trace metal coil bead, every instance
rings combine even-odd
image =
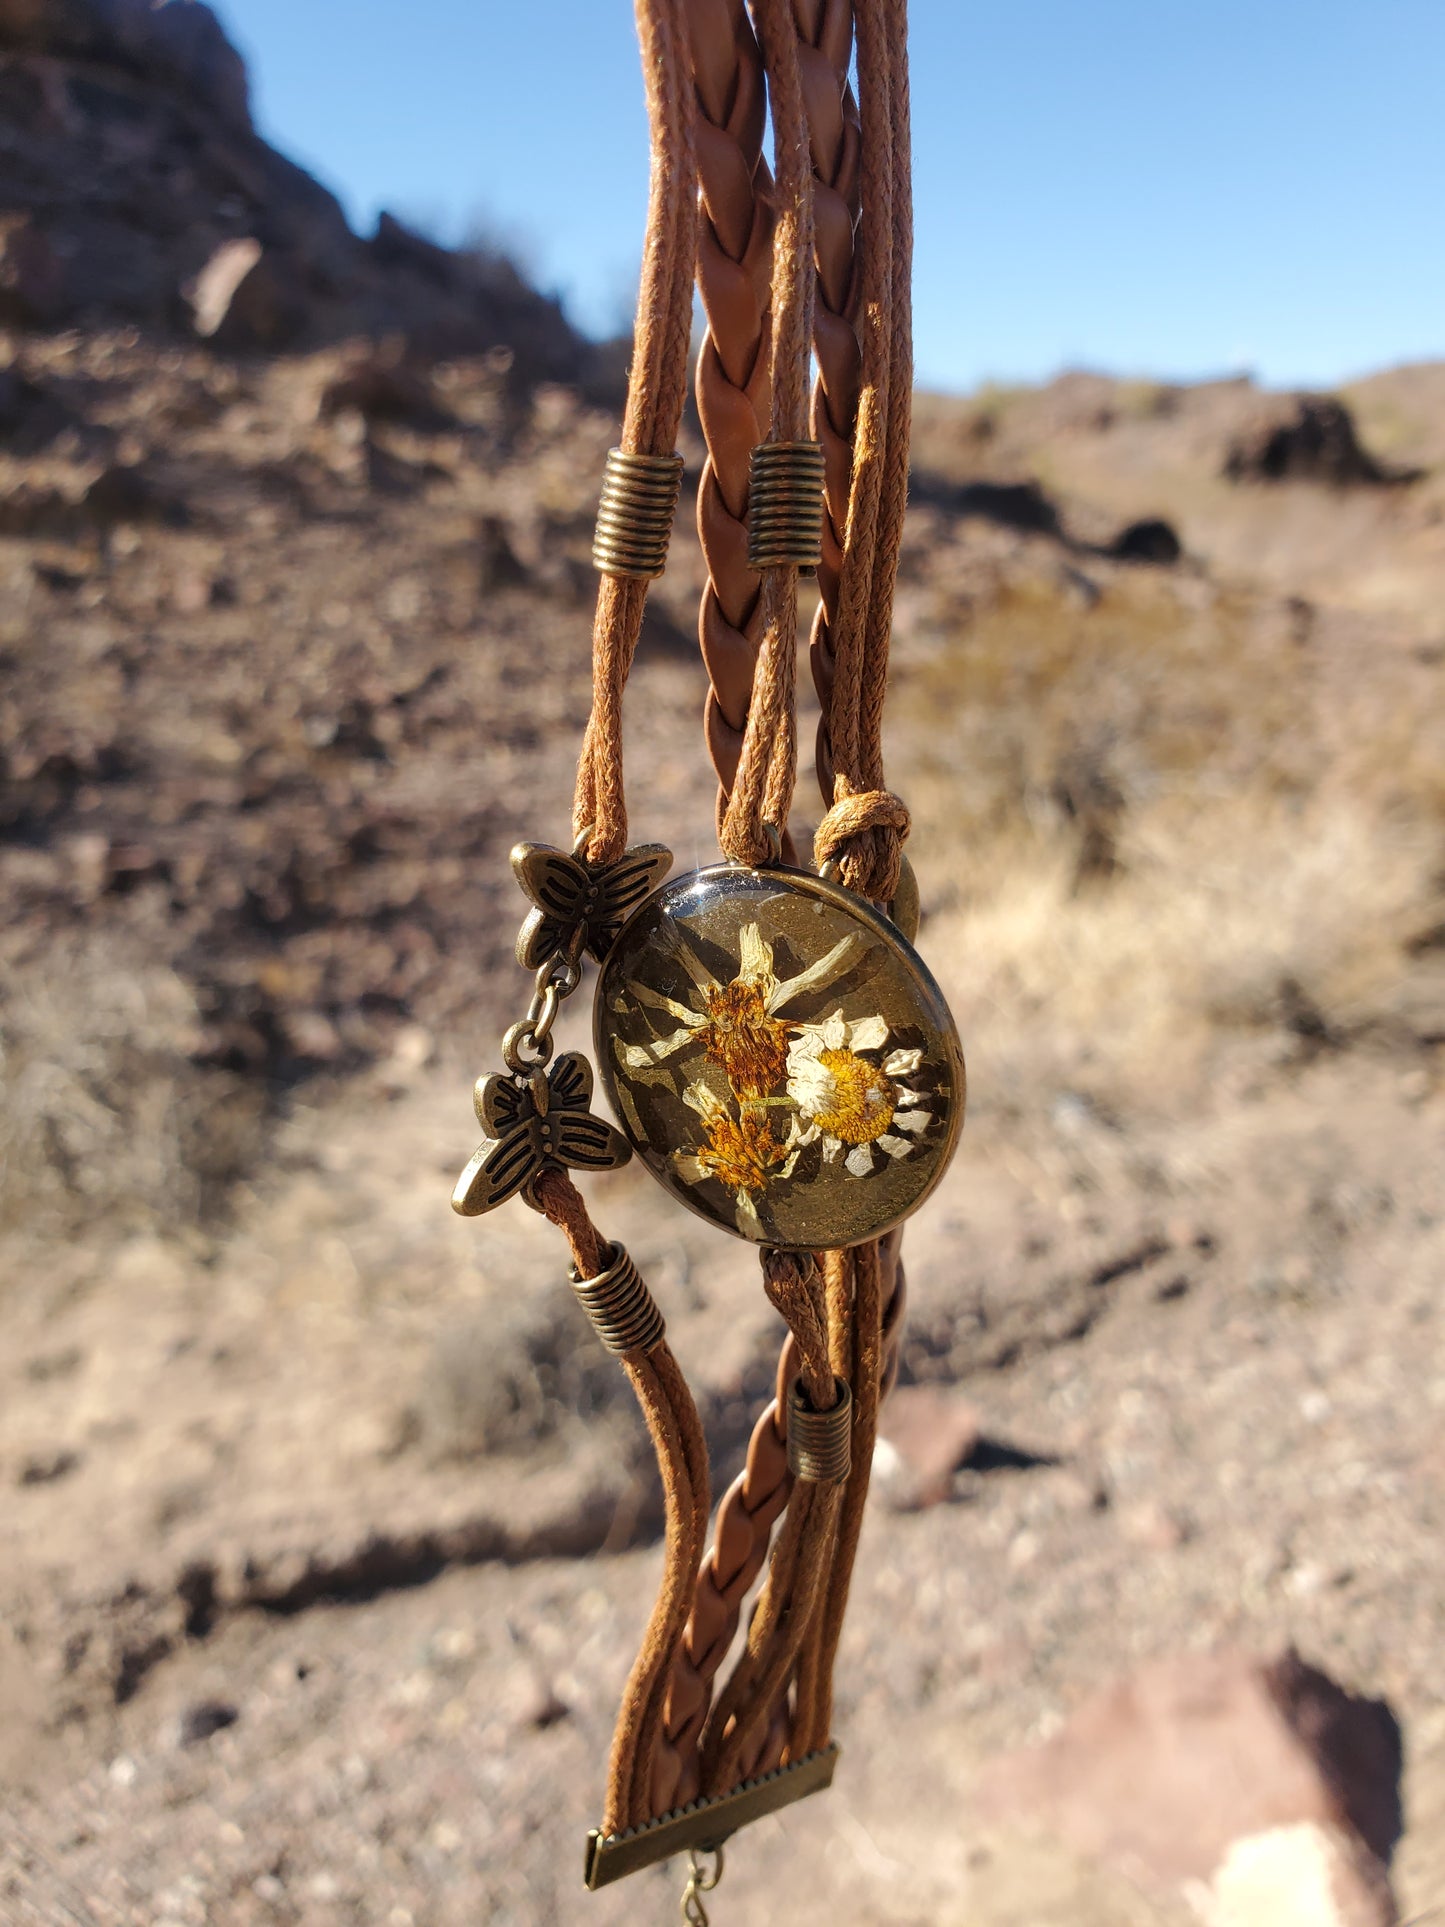
[[[663,574],[684,467],[681,454],[654,455],[636,454],[613,448],[607,454],[592,551],[593,563],[600,572],[617,577],[651,579]]]
[[[840,1379],[834,1378],[837,1401],[829,1411],[814,1412],[800,1380],[795,1381],[789,1393],[787,1417],[787,1455],[789,1467],[796,1479],[819,1483],[845,1481],[851,1469],[852,1398],[848,1386]]]
[[[632,1258],[620,1244],[614,1243],[608,1249],[606,1268],[596,1278],[582,1279],[574,1262],[568,1272],[576,1296],[606,1349],[618,1357],[633,1351],[652,1351],[665,1337],[665,1319]]]
[[[823,445],[816,442],[768,442],[753,447],[750,460],[748,515],[748,564],[755,571],[783,565],[812,569],[821,561],[824,505],[823,496],[825,470]]]

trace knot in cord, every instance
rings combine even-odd
[[[898,888],[902,844],[910,833],[911,815],[903,800],[885,789],[872,789],[841,797],[828,808],[814,836],[814,857],[819,867],[830,861],[836,863],[845,886],[875,902],[890,903]]]

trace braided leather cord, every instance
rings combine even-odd
[[[774,1524],[786,1506],[794,1484],[787,1457],[786,1419],[787,1393],[797,1371],[797,1351],[790,1336],[781,1350],[775,1396],[754,1425],[744,1467],[719,1503],[712,1543],[698,1576],[690,1619],[673,1665],[654,1782],[655,1811],[662,1812],[696,1798],[700,1788],[698,1745],[710,1706],[713,1681],[736,1636],[743,1602],[764,1566]]]
[[[622,445],[626,454],[658,457],[671,455],[685,396],[697,219],[693,92],[681,0],[634,0],[652,137],[648,226]],[[651,1783],[671,1663],[686,1622],[706,1533],[711,1500],[705,1441],[690,1389],[665,1339],[648,1326],[614,1334],[637,1341],[621,1357],[652,1439],[663,1487],[666,1549],[662,1584],[625,1688],[612,1744],[603,1825],[610,1834],[650,1818]],[[580,757],[574,805],[574,832],[589,834],[588,853],[594,861],[615,861],[626,845],[627,824],[622,767],[622,697],[640,630],[647,582],[602,574],[593,633],[593,704]],[[536,1186],[538,1203],[568,1236],[578,1277],[586,1285],[599,1279],[608,1249],[570,1178],[559,1171],[546,1173]]]
[[[809,1478],[799,1472],[771,1554],[767,1577],[754,1606],[743,1650],[710,1712],[701,1743],[702,1788],[709,1797],[726,1791],[746,1775],[749,1761],[764,1743],[779,1702],[783,1700],[831,1568],[834,1536],[843,1489],[837,1482]],[[764,1252],[762,1266],[765,1292],[786,1322],[798,1353],[798,1376],[789,1390],[789,1425],[799,1421],[791,1400],[795,1388],[813,1414],[836,1408],[842,1383],[832,1369],[826,1303],[828,1266],[784,1252]],[[778,12],[764,19],[770,78],[778,28],[787,25],[786,47],[791,53],[791,28],[786,15],[787,0],[774,0]],[[780,92],[790,78],[785,69],[779,81]],[[801,129],[801,101],[795,125]]]
[[[746,517],[751,450],[767,438],[770,415],[769,321],[773,223],[770,174],[762,152],[766,105],[762,58],[743,0],[685,0],[697,103],[696,136],[700,206],[696,277],[707,326],[696,364],[695,389],[708,454],[698,489],[697,523],[708,575],[699,615],[699,643],[710,684],[705,713],[705,739],[720,782],[719,827],[740,759],[761,631],[760,579],[748,564]]]
[[[853,465],[853,442],[862,382],[862,357],[856,323],[860,292],[855,260],[855,234],[860,212],[860,133],[858,107],[848,78],[853,36],[853,8],[848,0],[793,0],[799,56],[813,155],[816,288],[814,315],[814,349],[819,371],[813,394],[812,434],[825,450],[825,515],[822,559],[816,574],[821,601],[814,620],[811,648],[812,672],[825,718],[819,730],[818,774],[825,802],[832,802],[832,755],[827,719],[835,674],[834,630],[837,622]]]

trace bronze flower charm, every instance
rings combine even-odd
[[[594,1028],[599,1072],[626,1135],[645,1164],[679,1202],[738,1235],[788,1250],[817,1250],[860,1243],[901,1221],[938,1182],[957,1138],[965,1104],[966,1076],[957,1034],[939,988],[896,927],[842,887],[808,872],[717,865],[667,882],[630,916],[601,971]]]
[[[537,1067],[522,1081],[498,1072],[479,1079],[474,1092],[475,1111],[487,1135],[457,1181],[452,1198],[453,1209],[465,1217],[486,1213],[520,1191],[529,1202],[531,1184],[546,1168],[611,1169],[626,1163],[632,1149],[616,1127],[589,1112],[594,1082],[591,1067],[581,1054],[569,1051],[559,1057],[548,1073]]]

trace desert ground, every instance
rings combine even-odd
[[[638,1423],[565,1291],[558,1240],[519,1205],[478,1226],[453,1219],[445,1196],[474,1136],[467,1091],[524,987],[509,950],[521,909],[505,853],[520,834],[563,841],[587,680],[589,494],[612,421],[557,385],[516,396],[491,366],[437,366],[423,427],[328,403],[360,349],[242,362],[108,337],[20,342],[9,377],[24,417],[53,409],[55,437],[7,452],[9,499],[33,519],[3,539],[5,818],[4,1580],[9,1667],[7,1903],[18,1921],[545,1921],[571,1915],[615,1697],[658,1568],[656,1503]],[[1395,1872],[1405,1909],[1445,1893],[1445,1703],[1440,1696],[1441,1152],[1441,487],[1223,482],[1219,454],[1271,400],[1238,385],[1145,394],[1082,376],[1039,392],[919,404],[918,467],[897,627],[890,770],[914,807],[926,953],[950,994],[970,1055],[971,1119],[947,1184],[911,1228],[905,1381],[968,1403],[987,1442],[937,1506],[873,1508],[842,1662],[839,1787],[737,1844],[723,1897],[744,1920],[783,1882],[804,1919],[916,1921],[1155,1919],[1156,1900],[1079,1896],[1102,1875],[977,1836],[969,1790],[1001,1749],[1052,1731],[1081,1693],[1155,1652],[1285,1644],[1393,1709],[1406,1734],[1408,1827]],[[701,1398],[724,1480],[764,1393],[777,1328],[749,1261],[629,1169],[592,1186],[594,1209],[646,1265]],[[697,727],[703,685],[687,622],[700,564],[685,542],[660,589],[631,692],[635,827],[698,861],[711,850],[711,786]],[[1434,369],[1366,384],[1351,398],[1366,442],[1420,466],[1445,428]],[[1182,547],[1167,565],[1111,556],[1120,527],[1164,518]],[[672,1879],[587,1902],[599,1922],[667,1911]],[[84,500],[121,449],[128,484],[113,518]],[[1021,485],[1049,526],[1018,528]]]
[[[464,1224],[446,1200],[477,1136],[468,1091],[528,993],[511,948],[524,909],[506,860],[517,837],[564,843],[589,683],[590,526],[602,456],[616,434],[615,366],[558,336],[549,361],[345,320],[279,341],[188,338],[173,319],[82,317],[0,310],[0,1815],[0,1918],[19,1927],[434,1927],[675,1918],[676,1866],[591,1898],[580,1887],[615,1704],[660,1568],[658,1495],[640,1422],[567,1291],[561,1239],[519,1204]],[[950,1176],[905,1235],[911,1298],[899,1398],[961,1442],[945,1484],[919,1501],[902,1435],[881,1454],[839,1670],[837,1785],[735,1841],[714,1919],[978,1927],[1179,1927],[1194,1901],[989,1806],[998,1761],[1058,1733],[1082,1700],[1151,1659],[1225,1649],[1300,1655],[1354,1693],[1387,1702],[1404,1738],[1404,1830],[1390,1869],[1399,1921],[1445,1920],[1445,1471],[1445,363],[1387,371],[1323,399],[1070,374],[1042,388],[919,399],[887,721],[890,782],[912,805],[924,953],[948,993],[969,1054],[970,1120]],[[633,1167],[588,1184],[594,1214],[642,1263],[700,1399],[721,1489],[767,1394],[780,1331],[748,1251],[701,1226]],[[696,864],[715,850],[694,619],[702,567],[685,509],[630,685],[632,831]],[[563,1042],[587,1045],[586,993],[563,1016]],[[822,808],[805,776],[795,822],[808,831]]]

